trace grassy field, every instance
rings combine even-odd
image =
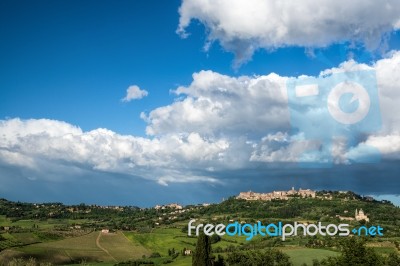
[[[336,252],[322,249],[304,248],[298,247],[300,248],[282,248],[281,250],[288,255],[289,255],[294,266],[299,266],[305,263],[309,265],[312,265],[312,259],[316,259],[320,260],[329,256],[336,256],[340,253]]]
[[[184,256],[186,257],[179,256],[175,261],[170,264],[167,265],[176,266],[186,266],[191,265],[192,261],[192,257],[190,256]]]
[[[167,256],[168,249],[173,248],[178,251],[182,250],[184,248],[188,248],[193,250],[196,239],[194,238],[188,238],[186,234],[182,233],[179,229],[171,228],[157,228],[153,232],[140,234],[132,232],[124,232],[127,238],[142,245],[148,249],[159,253],[163,256]],[[295,266],[305,263],[312,266],[312,259],[322,259],[331,256],[337,256],[337,252],[321,249],[286,247],[281,250],[291,257],[291,259]],[[245,242],[244,238],[236,237],[235,238],[229,237],[229,240],[234,240],[238,243],[233,243],[230,241],[225,241],[224,236],[221,241],[212,246],[214,248],[219,247],[224,248],[230,245],[236,246]],[[180,255],[176,260],[169,265],[179,266],[182,265],[191,265],[191,256],[184,257]]]
[[[96,245],[96,240],[99,232],[93,232],[83,236],[48,242],[31,245],[15,249],[17,251],[23,252],[27,257],[31,256],[36,258],[56,264],[71,263],[73,262],[78,263],[82,261],[95,261],[99,262],[106,261],[111,261],[110,257]]]
[[[5,218],[7,217],[3,215],[0,215],[0,226],[3,226],[8,225],[9,219]]]
[[[0,215],[0,226],[18,226],[24,228],[30,228],[34,225],[38,226],[38,228],[43,229],[50,229],[55,227],[56,226],[62,226],[76,224],[82,224],[88,221],[87,219],[78,219],[74,220],[64,219],[57,219],[35,220],[23,220],[14,221],[14,222],[10,219],[5,217],[4,215]]]
[[[283,248],[282,251],[291,257],[291,260],[294,266],[301,266],[304,262],[308,265],[312,265],[312,259],[316,259],[320,260],[329,256],[336,256],[339,254],[336,252],[322,249],[300,248]],[[175,261],[167,265],[176,266],[186,266],[191,264],[192,257],[190,256],[183,257],[179,256]]]
[[[0,261],[4,261],[12,254],[22,254],[26,257],[34,257],[44,261],[51,262],[55,264],[79,263],[83,261],[90,262],[103,262],[112,263],[124,261],[131,259],[141,258],[143,255],[148,256],[152,253],[139,243],[126,237],[122,232],[103,234],[97,231],[83,236],[64,239],[62,240],[40,243],[4,251],[0,255]]]
[[[126,260],[142,258],[142,255],[149,256],[152,252],[140,244],[134,241],[129,240],[122,232],[116,232],[118,233],[102,234],[101,235],[99,243],[101,247],[108,251],[111,256],[117,261],[122,261]]]
[[[78,237],[71,237],[60,240],[36,243],[41,240],[35,233],[3,233],[2,235],[6,240],[1,241],[0,244],[13,243],[35,243],[26,246],[10,248],[0,253],[0,262],[6,261],[13,256],[34,257],[43,262],[51,262],[54,264],[78,264],[82,262],[86,262],[92,265],[112,265],[117,262],[142,258],[144,255],[147,259],[151,254],[156,252],[161,254],[161,258],[151,259],[158,265],[162,265],[168,260],[172,258],[168,256],[168,249],[174,248],[176,252],[181,252],[184,248],[194,250],[197,239],[193,237],[189,237],[178,228],[163,227],[154,229],[151,233],[140,233],[128,231],[104,234],[98,231],[89,233]],[[281,250],[288,255],[295,266],[299,266],[305,263],[312,266],[312,260],[316,259],[320,260],[329,256],[336,256],[340,253],[329,250],[297,247],[297,240],[285,247],[280,247]],[[239,246],[247,242],[244,237],[228,237],[224,236],[219,242],[213,245],[213,249],[219,247],[223,249],[229,246]],[[395,250],[393,243],[388,241],[368,243],[381,254],[388,254]],[[170,265],[174,266],[186,265],[190,265],[192,257],[179,255]],[[269,241],[274,239],[267,240],[255,237],[249,244],[261,241]],[[220,253],[225,257],[228,253]]]
[[[0,249],[4,249],[18,245],[22,244],[21,242],[12,235],[8,233],[4,233],[4,234],[0,235],[7,240],[0,241]]]
[[[168,255],[168,249],[175,248],[175,250],[179,251],[185,248],[194,250],[194,245],[196,241],[196,238],[189,238],[186,234],[175,228],[166,228],[162,229],[158,228],[150,233],[143,233],[123,232],[127,238],[135,243],[138,243],[149,250],[160,253],[163,257]]]

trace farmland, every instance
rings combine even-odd
[[[190,219],[196,219],[196,223],[228,223],[234,221],[253,223],[259,220],[273,223],[279,221],[286,223],[297,221],[313,224],[321,220],[323,224],[339,222],[337,215],[359,207],[367,210],[374,224],[379,224],[385,228],[385,236],[366,239],[366,245],[383,258],[399,253],[400,232],[396,223],[400,218],[400,209],[387,202],[367,201],[356,195],[349,194],[349,197],[341,195],[331,200],[296,198],[286,201],[249,201],[229,199],[221,203],[208,206],[192,205],[181,208],[154,208],[142,209],[135,207],[109,207],[81,205],[67,206],[57,203],[34,205],[27,203],[14,203],[0,199],[0,262],[5,265],[14,260],[34,258],[37,262],[53,265],[83,264],[98,265],[113,265],[138,261],[160,265],[191,265],[192,254],[184,254],[185,250],[195,251],[197,240],[196,236],[188,236],[187,225]],[[262,237],[258,235],[248,242],[245,236],[220,236],[211,238],[213,256],[228,258],[232,252],[243,252],[273,249],[278,250],[289,256],[292,265],[313,265],[313,259],[322,260],[328,257],[339,257],[341,250],[341,239],[337,237],[317,237],[295,236],[283,241],[278,237]],[[350,226],[358,226],[363,224],[353,220]]]
[[[12,256],[16,256],[33,257],[38,258],[42,261],[50,262],[54,264],[67,264],[87,262],[102,265],[112,265],[118,262],[142,258],[143,256],[148,257],[153,253],[160,253],[163,257],[156,260],[161,264],[168,255],[168,249],[172,247],[177,250],[181,250],[184,248],[194,249],[196,238],[189,238],[177,229],[171,228],[160,228],[151,233],[120,232],[105,234],[96,231],[83,236],[64,239],[62,240],[46,242],[3,251],[0,258],[1,261],[5,261]],[[336,255],[336,252],[321,249],[299,248],[288,247],[281,250],[291,257],[295,265],[300,265],[304,263],[311,263],[313,258],[323,258],[329,256]],[[189,265],[191,261],[191,256],[180,256],[169,265]],[[223,248],[233,244],[223,240],[214,246]],[[96,243],[100,234],[100,248]],[[236,247],[241,244],[235,244]]]

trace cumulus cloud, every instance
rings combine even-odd
[[[301,155],[303,160],[310,161],[322,160],[327,157],[326,151],[318,152],[321,146],[321,141],[329,141],[331,155],[334,163],[350,163],[345,157],[348,150],[362,144],[369,135],[385,136],[389,134],[399,135],[400,129],[400,120],[394,113],[400,112],[398,103],[400,98],[399,80],[400,74],[400,52],[393,52],[388,54],[387,58],[382,59],[371,65],[360,64],[352,60],[347,61],[334,68],[323,70],[318,77],[299,76],[296,80],[301,80],[307,78],[318,78],[322,80],[332,75],[343,73],[349,74],[359,71],[375,71],[379,100],[378,104],[382,120],[382,127],[372,132],[366,132],[361,129],[355,128],[347,136],[335,135],[332,127],[326,118],[330,116],[326,105],[293,110],[305,121],[310,121],[301,125],[300,131],[306,127],[314,133],[316,137],[326,136],[324,140],[307,141],[307,136],[292,131],[288,108],[287,83],[290,78],[277,75],[231,77],[210,71],[203,71],[193,74],[193,82],[188,86],[178,87],[174,92],[183,98],[169,105],[158,108],[147,114],[142,114],[142,118],[146,120],[148,124],[146,131],[150,135],[195,132],[205,136],[225,136],[238,146],[240,142],[242,151],[235,150],[236,154],[241,154],[244,161],[274,162],[295,162]],[[316,149],[317,153],[305,156],[303,152]],[[390,155],[385,150],[381,150],[385,159]],[[349,136],[353,138],[350,140],[342,139]],[[342,131],[348,131],[348,127],[344,127]],[[378,148],[375,143],[368,143]],[[395,155],[400,152],[396,148]],[[365,148],[361,145],[364,153]]]
[[[173,132],[197,132],[201,134],[212,135],[224,134],[235,135],[255,134],[262,135],[272,130],[289,127],[289,119],[287,107],[286,85],[285,87],[286,78],[273,74],[252,77],[242,76],[237,78],[224,75],[211,71],[202,71],[193,74],[193,82],[187,87],[178,87],[174,92],[180,96],[184,96],[183,100],[177,101],[170,105],[158,108],[152,111],[148,115],[142,114],[143,118],[149,123],[146,130],[149,135],[167,134]]]
[[[121,100],[124,102],[128,102],[136,99],[140,99],[147,96],[148,94],[149,93],[145,90],[141,90],[137,85],[131,85],[133,86],[129,86],[126,92],[126,96]]]
[[[374,50],[379,47],[391,31],[399,29],[400,21],[400,6],[397,0],[389,0],[382,2],[373,0],[339,1],[329,0],[317,1],[303,0],[294,2],[290,0],[277,1],[271,0],[256,0],[252,1],[240,0],[219,0],[215,1],[209,0],[200,1],[196,0],[184,0],[179,8],[180,18],[177,33],[184,37],[188,36],[186,30],[192,20],[197,20],[204,24],[208,33],[207,48],[213,41],[218,41],[227,50],[235,53],[238,64],[250,59],[255,50],[261,48],[269,50],[287,46],[316,47],[325,47],[335,43],[347,42],[363,44],[368,50]]]
[[[376,156],[376,152],[373,150],[371,150],[371,147],[377,149],[379,156],[383,156],[385,159],[394,160],[400,160],[400,133],[398,132],[393,134],[385,135],[381,134],[377,135],[368,136],[367,140],[364,141],[353,147],[346,152],[347,157],[352,158],[367,158],[372,156]]]
[[[400,52],[391,52],[387,57],[371,65],[359,64],[351,59],[334,68],[322,71],[318,78],[323,80],[333,74],[370,70],[375,70],[376,74],[382,124],[382,128],[373,132],[364,132],[356,130],[352,140],[333,135],[330,128],[324,126],[325,120],[321,114],[323,108],[301,108],[296,111],[307,120],[316,121],[305,125],[310,129],[331,139],[330,154],[320,146],[324,140],[312,139],[299,128],[293,128],[288,105],[287,82],[292,79],[301,80],[308,77],[302,76],[295,78],[276,75],[230,77],[211,71],[202,71],[193,74],[193,80],[189,85],[176,88],[177,99],[171,104],[157,108],[147,114],[143,113],[142,117],[148,124],[147,129],[148,137],[138,137],[130,135],[120,135],[110,130],[101,128],[90,131],[84,131],[78,127],[65,122],[45,119],[22,120],[17,118],[0,121],[0,165],[12,166],[26,170],[28,176],[37,179],[43,178],[62,179],[66,171],[72,171],[77,174],[81,171],[92,171],[118,173],[153,180],[164,186],[171,182],[207,182],[213,184],[221,183],[218,174],[228,170],[252,169],[256,164],[291,163],[299,161],[306,162],[325,162],[328,155],[333,157],[333,163],[342,164],[349,164],[359,157],[368,155],[372,150],[365,147],[375,147],[381,154],[383,159],[400,160],[400,120],[396,114],[400,113]],[[313,153],[306,153],[311,150],[317,151]]]
[[[366,149],[366,147],[373,147],[377,149],[384,158],[394,160],[400,159],[400,117],[396,114],[400,113],[400,58],[400,51],[393,51],[388,53],[388,57],[378,61],[370,67],[363,65],[360,66],[353,61],[347,64],[347,68],[351,65],[358,68],[360,67],[364,69],[368,68],[376,70],[377,81],[377,85],[379,92],[379,98],[382,121],[382,127],[380,131],[368,135],[365,140],[361,141],[349,149],[347,152],[347,157],[356,157],[363,156],[371,151],[370,149]],[[332,70],[335,71],[340,71],[340,68]]]
[[[223,139],[214,140],[201,137],[197,132],[184,135],[167,135],[160,138],[150,139],[118,134],[106,129],[100,129],[84,132],[79,128],[64,122],[44,119],[34,120],[11,119],[0,121],[0,162],[4,164],[24,167],[30,170],[47,172],[44,165],[55,165],[88,168],[93,170],[134,175],[156,180],[162,180],[163,185],[172,178],[168,175],[177,169],[183,170],[185,164],[189,164],[193,169],[205,167],[219,161],[221,157],[229,147],[229,142]],[[203,179],[188,175],[187,179],[194,181]],[[181,171],[181,175],[190,172],[191,168],[186,171]],[[207,180],[214,180],[209,176]],[[150,174],[149,168],[153,168]]]
[[[321,154],[317,157],[315,153],[314,156],[305,158],[303,155],[306,151],[318,149],[320,145],[319,143],[312,141],[305,140],[303,135],[299,135],[291,136],[287,133],[279,132],[275,134],[269,134],[261,139],[261,141],[253,145],[254,149],[250,157],[250,161],[254,161],[270,163],[280,162],[298,162],[301,157],[302,162],[312,162],[321,161]]]
[[[376,70],[379,92],[380,106],[382,114],[383,124],[383,132],[385,133],[400,132],[400,116],[396,115],[400,113],[400,107],[399,103],[400,97],[400,53],[399,51],[393,52],[386,58],[378,61],[373,65]]]

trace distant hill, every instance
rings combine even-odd
[[[250,222],[260,220],[266,221],[283,220],[335,222],[339,222],[341,217],[354,218],[355,210],[361,208],[370,220],[370,224],[382,224],[386,226],[386,233],[400,235],[398,224],[400,220],[400,208],[395,206],[389,201],[378,201],[368,197],[363,197],[351,191],[344,192],[334,191],[317,191],[315,197],[304,197],[297,195],[293,195],[286,199],[258,200],[248,200],[238,199],[233,196],[219,204],[201,205],[188,205],[177,209],[173,207],[157,208],[148,208],[142,209],[135,206],[104,206],[80,204],[76,205],[65,205],[61,203],[46,203],[40,204],[15,202],[0,198],[0,214],[5,216],[14,221],[25,219],[87,219],[88,223],[81,226],[94,227],[108,226],[108,228],[132,230],[139,228],[152,228],[164,224],[169,224],[179,221],[188,221],[192,218],[200,218],[205,220],[225,222],[233,220]]]

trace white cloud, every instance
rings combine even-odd
[[[200,182],[219,183],[218,174],[226,170],[249,169],[256,163],[296,162],[308,150],[319,150],[320,142],[313,140],[307,140],[305,135],[300,132],[291,131],[286,90],[286,82],[289,78],[276,75],[231,77],[210,71],[201,71],[194,74],[190,85],[176,88],[178,100],[166,106],[161,107],[141,116],[148,122],[147,133],[152,137],[138,137],[130,135],[121,135],[107,129],[101,128],[86,132],[79,128],[65,122],[45,119],[37,119],[25,120],[17,119],[0,120],[0,165],[8,165],[26,169],[27,175],[36,179],[44,178],[63,179],[65,171],[72,171],[78,175],[82,171],[96,171],[125,174],[144,178],[166,185],[171,182]],[[391,52],[387,57],[370,66],[350,61],[345,62],[338,67],[321,72],[321,77],[345,71],[370,69],[376,71],[382,120],[383,125],[381,130],[354,139],[350,148],[343,139],[333,139],[333,163],[351,163],[347,157],[354,158],[367,152],[366,146],[377,147],[384,159],[400,160],[400,122],[398,114],[400,110],[400,52]],[[301,161],[316,162],[324,161],[326,156],[323,150],[305,157]],[[314,116],[318,117],[320,110],[316,109],[299,110],[302,116]],[[329,129],[321,127],[322,122],[311,126],[329,136]]]
[[[180,16],[179,25],[177,31],[183,37],[187,37],[186,29],[190,24],[192,20],[198,20],[206,26],[208,34],[208,40],[207,47],[214,41],[218,40],[226,50],[234,52],[238,63],[249,60],[256,49],[263,48],[268,50],[286,46],[319,47],[325,47],[335,43],[347,41],[351,42],[362,43],[370,50],[378,49],[386,34],[399,28],[400,14],[400,6],[397,0],[388,0],[383,2],[374,0],[324,0],[320,1],[302,0],[298,1],[284,0],[280,1],[268,0],[183,0],[182,4],[179,9]]]
[[[300,135],[298,136],[289,136],[287,133],[279,132],[275,134],[269,134],[261,139],[261,141],[253,146],[254,148],[249,161],[254,161],[271,163],[278,162],[300,162],[298,161],[306,162],[304,161],[311,162],[320,161],[322,158],[310,157],[306,158],[302,155],[308,150],[312,149],[314,150],[319,148],[319,144],[315,142],[311,141],[304,140],[304,137]]]
[[[241,148],[236,150],[232,144],[230,150],[242,158],[241,164],[250,161],[275,162],[295,162],[304,151],[312,148],[318,149],[318,143],[303,141],[305,136],[288,136],[290,124],[286,91],[286,82],[289,78],[279,76],[275,74],[251,77],[247,76],[231,77],[210,71],[203,71],[193,74],[193,81],[189,86],[177,88],[175,92],[185,98],[169,105],[158,108],[146,115],[142,113],[142,117],[148,122],[147,133],[151,135],[191,132],[197,132],[201,135],[212,136],[225,136]],[[350,73],[355,71],[370,70],[376,70],[377,83],[382,121],[382,129],[378,132],[372,132],[381,136],[389,134],[399,135],[400,129],[400,118],[394,113],[400,113],[400,107],[398,103],[400,99],[400,52],[392,52],[384,59],[378,61],[372,65],[359,64],[353,60],[343,62],[339,67],[323,70],[320,74],[321,78],[342,72]],[[348,144],[339,136],[332,136],[333,162],[338,163],[350,163],[345,157],[349,144],[357,146],[357,139]],[[306,117],[316,117],[319,123],[315,124],[311,123],[306,126],[315,127],[313,131],[329,135],[329,127],[325,127],[324,114],[320,109],[310,108],[299,111],[299,115]],[[326,156],[317,152],[313,157],[308,157],[307,160],[318,160],[316,156]],[[363,138],[362,132],[355,132],[355,138]],[[286,136],[278,140],[270,141],[271,137]],[[389,156],[385,150],[381,150],[384,158]],[[399,154],[400,150],[396,148],[394,154]],[[251,145],[245,144],[250,139]],[[228,151],[225,156],[232,154]]]
[[[193,81],[188,87],[178,87],[175,93],[185,98],[167,106],[161,107],[151,111],[148,115],[142,114],[143,118],[149,123],[146,132],[150,135],[168,134],[174,132],[197,132],[201,134],[212,135],[224,134],[237,135],[254,134],[263,135],[272,129],[289,128],[289,116],[287,108],[286,79],[275,74],[270,74],[266,76],[253,77],[243,76],[237,78],[224,75],[211,71],[201,71],[193,75]]]
[[[382,115],[383,129],[384,133],[400,132],[400,115],[396,115],[400,113],[400,104],[399,106],[400,98],[400,51],[392,52],[387,58],[378,61],[373,65],[376,70],[379,92],[380,106]]]
[[[182,175],[182,174],[178,172],[173,172],[175,173],[167,175],[160,177],[157,181],[157,183],[164,186],[168,186],[169,183],[178,183],[199,182],[207,182],[213,184],[221,184],[221,182],[217,179],[212,177],[204,176],[190,175],[192,176]]]
[[[131,85],[133,86],[129,86],[126,92],[127,92],[126,96],[121,100],[124,102],[128,102],[135,99],[140,99],[147,96],[148,94],[149,93],[145,90],[141,90],[137,85]]]
[[[400,159],[400,134],[399,132],[396,134],[389,135],[383,136],[370,136],[363,144],[374,147],[378,148],[381,154],[383,154],[386,158],[395,159]]]
[[[192,133],[185,135],[166,135],[160,138],[149,139],[125,135],[120,135],[106,129],[98,129],[87,132],[64,122],[44,119],[34,120],[9,119],[11,120],[0,121],[0,162],[11,165],[28,168],[33,171],[46,171],[42,167],[46,164],[50,165],[54,164],[76,166],[102,171],[135,175],[157,180],[162,177],[166,181],[165,175],[176,168],[181,169],[183,165],[189,164],[193,167],[197,166],[201,168],[214,162],[218,162],[219,158],[229,147],[229,142],[223,139],[214,140],[205,138],[196,133]],[[159,168],[156,171],[149,173],[149,168]],[[188,180],[201,180],[188,176]],[[159,174],[153,174],[159,170]]]

